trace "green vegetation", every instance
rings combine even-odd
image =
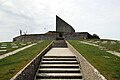
[[[13,51],[17,49],[31,44],[35,42],[3,42],[1,43],[0,44],[0,50],[7,50],[5,51],[0,51],[0,55]]]
[[[105,47],[110,50],[120,52],[120,41],[115,40],[111,40],[101,39],[87,39],[89,40],[84,40],[82,41],[88,42],[99,45]]]
[[[76,47],[76,50],[82,54],[95,68],[109,80],[120,80],[120,57],[118,57],[106,52],[103,50],[101,50],[97,47],[92,46],[85,44],[80,43],[78,40],[70,40],[69,42],[75,49]]]
[[[11,78],[20,70],[28,63],[38,54],[49,44],[50,44],[51,41],[45,40],[47,41],[42,41],[44,42],[38,43],[38,44],[24,50],[19,52],[18,53],[13,55],[0,60],[0,80],[9,80]]]

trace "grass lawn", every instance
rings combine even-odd
[[[1,42],[0,45],[0,50],[8,50],[6,51],[0,51],[0,55],[13,51],[17,49],[31,44],[35,42]],[[15,48],[12,48],[13,47]]]
[[[17,53],[13,55],[0,60],[0,80],[9,80],[11,78],[20,70],[28,63],[38,54],[49,44],[50,44],[51,41],[45,40],[47,41],[40,42],[42,43],[38,43],[38,44],[24,50]]]
[[[102,46],[103,46],[110,50],[120,52],[120,41],[114,40],[100,39],[89,39],[87,40],[82,40],[84,41],[96,44]]]
[[[81,43],[77,40],[70,40],[68,41],[75,49],[76,47],[76,50],[82,54],[96,69],[109,80],[120,80],[120,57],[118,57],[104,51],[105,50],[100,50],[99,48],[85,44]]]

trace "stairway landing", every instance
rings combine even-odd
[[[67,48],[53,48],[48,52],[47,53],[45,56],[76,56]]]

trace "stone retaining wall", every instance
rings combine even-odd
[[[41,59],[43,55],[45,55],[52,47],[52,43],[53,43],[52,41],[50,45],[49,45],[41,52],[30,62],[21,70],[12,78],[9,80],[34,80],[34,77],[39,66],[40,62]]]
[[[85,80],[107,80],[104,76],[100,74],[100,72],[91,65],[79,52],[67,42],[68,47],[75,55],[76,53],[77,58],[80,63],[81,68],[82,70],[83,76]]]

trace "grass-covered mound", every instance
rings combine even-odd
[[[26,49],[15,54],[0,60],[0,80],[9,80],[11,78],[20,70],[28,63],[38,54],[49,44],[50,44],[51,41],[43,41],[42,43],[38,43],[38,44]]]
[[[0,55],[10,52],[23,47],[31,44],[35,42],[0,42]],[[2,52],[2,50],[3,50],[3,51]]]
[[[87,39],[89,40],[85,39],[87,40],[81,40],[83,41],[95,44],[102,46],[109,50],[120,52],[120,41],[114,40],[100,39]]]
[[[120,80],[120,57],[118,57],[106,52],[103,50],[101,50],[97,47],[92,46],[85,44],[81,43],[77,40],[70,40],[69,43],[79,52],[94,66],[97,70],[109,80]]]

